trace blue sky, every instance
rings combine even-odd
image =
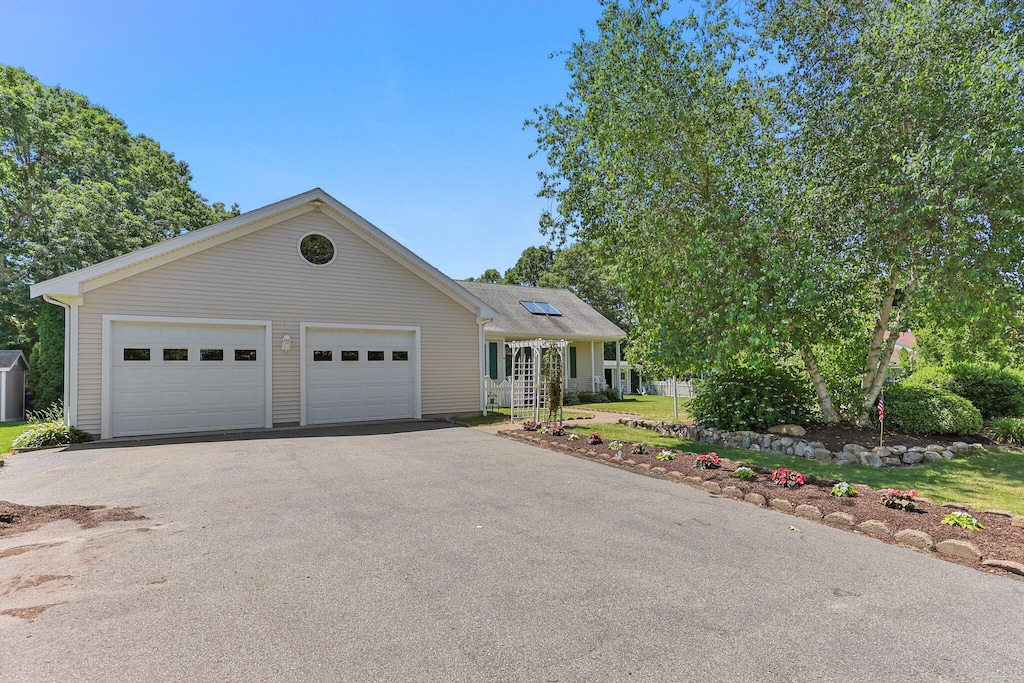
[[[584,28],[591,33],[601,10],[597,0],[515,0],[511,2],[322,2],[318,3],[177,1],[160,2],[3,0],[4,38],[0,46],[0,62],[22,67],[45,83],[78,91],[125,121],[132,132],[148,135],[192,167],[195,188],[211,201],[238,202],[244,212],[319,186],[452,277],[476,276],[488,267],[509,268],[525,247],[544,241],[537,228],[544,201],[536,197],[543,160],[527,158],[535,148],[534,133],[521,127],[536,106],[560,101],[570,82],[561,57],[549,59],[550,53],[568,49]]]

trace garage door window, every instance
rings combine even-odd
[[[330,350],[313,350],[313,358],[314,362],[328,362],[332,361],[333,357],[333,352]]]
[[[253,362],[257,360],[257,351],[254,349],[236,349],[234,352],[234,361],[245,362],[251,361]]]
[[[123,354],[124,361],[150,361],[150,348],[125,348]]]
[[[164,361],[188,361],[188,348],[164,348],[162,356]]]
[[[224,349],[200,349],[200,361],[224,361]]]
[[[385,356],[384,351],[368,351],[367,353],[368,361],[385,361]]]
[[[359,350],[342,350],[341,353],[341,361],[346,362],[359,361]]]
[[[392,361],[409,361],[409,351],[392,351]]]

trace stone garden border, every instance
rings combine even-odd
[[[948,445],[933,444],[926,446],[878,446],[871,448],[856,444],[848,444],[840,451],[829,451],[822,442],[810,442],[793,435],[747,431],[730,431],[683,423],[622,418],[618,422],[626,426],[653,431],[659,435],[678,437],[709,444],[736,448],[785,454],[840,465],[856,465],[873,468],[907,466],[926,461],[933,462],[954,458],[958,451],[985,447],[981,443],[970,444],[961,441]]]

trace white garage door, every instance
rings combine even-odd
[[[304,360],[306,371],[306,422],[310,424],[410,418],[417,417],[417,392],[418,360],[415,356],[415,333],[402,331],[350,330],[307,328],[305,339]]]
[[[266,365],[265,328],[253,326],[119,322],[111,322],[111,375],[110,428],[111,436],[146,435],[229,429],[261,428],[266,426],[265,399]]]

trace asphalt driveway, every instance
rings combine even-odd
[[[812,680],[889,679],[991,681],[1024,680],[1024,582],[986,574],[879,541],[703,493],[690,488],[466,429],[429,425],[284,434],[261,438],[50,451],[13,457],[0,472],[0,499],[27,504],[71,503],[138,506],[147,519],[82,530],[64,522],[0,542],[0,600],[34,600],[53,605],[31,620],[9,617],[0,623],[0,676],[5,681],[363,681],[551,681]]]

